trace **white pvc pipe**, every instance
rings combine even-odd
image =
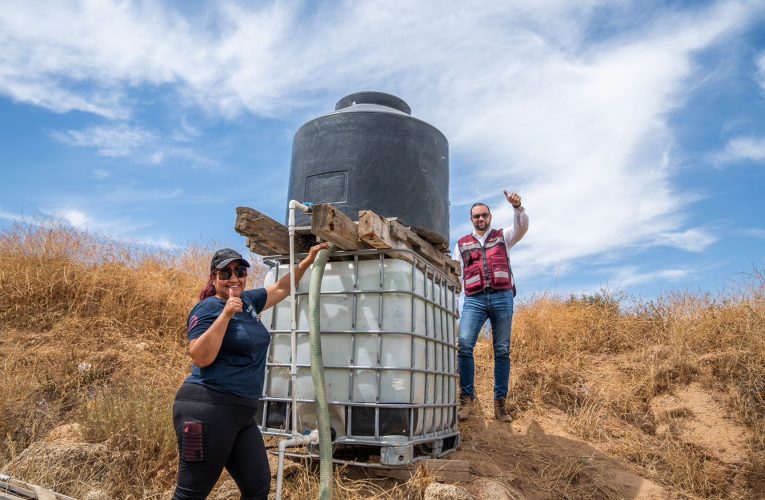
[[[297,347],[296,337],[297,331],[296,286],[294,274],[295,266],[295,209],[299,208],[304,212],[310,211],[309,207],[295,200],[290,200],[288,214],[289,252],[290,297],[291,313],[290,323],[291,337],[291,363],[290,368],[291,390],[291,420],[292,438],[286,438],[281,440],[278,446],[279,454],[277,477],[276,499],[281,500],[281,495],[283,475],[284,455],[286,447],[293,447],[318,442],[318,429],[307,436],[300,435],[297,430],[296,389],[297,365],[296,367]]]
[[[288,213],[289,251],[290,296],[291,312],[290,324],[291,334],[291,357],[290,374],[292,398],[291,405],[291,427],[293,436],[298,436],[297,425],[296,396],[296,386],[297,368],[296,364],[297,350],[296,336],[297,326],[296,295],[296,286],[294,274],[295,262],[295,209],[298,208],[305,212],[309,211],[309,207],[295,200],[290,200]]]
[[[319,439],[318,430],[314,430],[308,435],[296,435],[289,439],[281,440],[278,446],[278,465],[276,491],[276,500],[281,500],[281,496],[283,483],[283,478],[284,456],[287,447],[295,447],[318,443]]]

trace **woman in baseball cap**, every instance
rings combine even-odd
[[[289,273],[267,288],[245,290],[250,264],[235,250],[225,248],[215,252],[211,260],[210,275],[200,295],[200,301],[190,312],[187,323],[190,355],[193,363],[191,375],[185,380],[178,392],[173,407],[173,419],[180,450],[178,481],[173,499],[206,498],[225,467],[238,485],[243,499],[266,499],[269,491],[271,475],[262,436],[253,418],[263,388],[267,350],[271,335],[259,319],[259,313],[288,297],[290,289]],[[327,242],[311,247],[306,258],[294,267],[295,281],[299,281],[314,261],[319,251],[328,247]]]

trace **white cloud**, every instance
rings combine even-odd
[[[95,126],[80,130],[69,130],[65,132],[53,132],[52,136],[58,141],[69,145],[95,148],[100,156],[117,157],[130,155],[135,151],[153,140],[153,134],[139,127],[133,127],[123,124]]]
[[[55,216],[65,221],[77,230],[87,230],[92,222],[91,218],[81,211],[76,209],[66,208],[54,212]]]
[[[89,201],[102,202],[107,202],[111,204],[118,204],[122,203],[131,204],[162,201],[177,199],[184,191],[178,188],[170,189],[148,189],[127,185],[125,186],[114,186],[106,192],[102,192],[94,193],[89,196]]]
[[[125,216],[111,217],[104,213],[94,215],[92,211],[87,211],[74,203],[67,205],[63,205],[53,208],[41,208],[40,212],[54,220],[60,221],[73,227],[78,230],[99,233],[113,238],[124,239],[147,228],[149,224],[142,222],[136,222]]]
[[[126,241],[143,246],[147,246],[159,249],[166,250],[174,250],[180,248],[177,244],[169,238],[162,236],[158,236],[156,237],[132,238],[128,238]]]
[[[39,82],[21,81],[12,81],[0,78],[0,93],[5,94],[16,100],[47,108],[55,112],[63,113],[68,111],[77,110],[95,114],[108,118],[123,118],[128,116],[127,110],[118,103],[116,99],[110,98],[110,96],[95,92],[90,96],[84,97],[74,92],[66,90],[56,86],[55,82],[43,81]],[[7,69],[0,67],[0,71]]]
[[[765,229],[755,228],[751,228],[744,231],[744,234],[765,240]]]
[[[757,61],[758,71],[757,77],[760,85],[765,91],[765,51],[759,57]]]
[[[502,200],[502,187],[521,191],[531,218],[531,229],[513,256],[532,272],[547,272],[562,264],[651,242],[696,251],[713,241],[708,234],[684,227],[683,211],[694,199],[672,186],[672,132],[667,120],[696,82],[696,54],[739,33],[763,11],[760,2],[721,1],[702,7],[657,9],[636,24],[620,24],[610,35],[608,22],[619,23],[638,3],[591,0],[587,2],[412,2],[402,0],[390,2],[348,2],[318,7],[307,16],[299,2],[276,2],[259,7],[235,3],[216,4],[205,16],[217,29],[209,30],[156,3],[93,2],[52,4],[42,17],[33,4],[15,3],[0,11],[0,93],[56,110],[79,109],[111,117],[130,115],[134,104],[125,95],[136,86],[173,87],[188,105],[199,105],[212,114],[230,117],[246,111],[265,116],[310,117],[331,109],[331,100],[361,89],[390,91],[407,100],[417,116],[439,127],[451,141],[453,200],[482,200],[495,205],[495,222],[512,220],[510,210]],[[69,131],[69,141],[115,154],[137,148],[143,136],[98,141],[95,134],[79,136]],[[453,235],[466,231],[466,207],[455,204]],[[163,147],[146,155],[147,161],[161,161],[168,152]]]
[[[693,272],[688,269],[676,268],[648,271],[639,269],[632,266],[625,267],[612,270],[612,276],[609,281],[609,285],[615,285],[622,288],[626,288],[635,285],[653,282],[675,282],[693,278]]]
[[[156,151],[150,156],[149,161],[152,164],[156,165],[162,163],[162,162],[165,158],[165,153],[162,151]]]
[[[4,220],[37,226],[52,226],[58,223],[66,224],[79,231],[84,231],[104,235],[116,241],[163,250],[176,250],[180,246],[170,238],[163,235],[135,236],[146,231],[146,224],[136,223],[125,217],[110,219],[102,217],[95,217],[81,209],[69,206],[50,210],[41,209],[42,217],[31,217],[0,210],[0,220]]]
[[[106,157],[128,157],[135,162],[151,165],[159,165],[164,163],[169,159],[183,159],[187,168],[201,166],[205,167],[216,166],[218,162],[195,150],[193,146],[177,146],[177,142],[187,142],[187,139],[179,138],[173,135],[167,138],[162,137],[157,133],[123,123],[87,127],[81,130],[53,131],[50,136],[61,143],[73,146],[91,148],[95,149],[98,155]],[[93,172],[99,179],[109,175],[107,170],[99,169]]]
[[[653,241],[661,244],[660,236],[683,232],[681,212],[693,197],[676,191],[671,184],[671,166],[667,159],[672,146],[672,135],[666,121],[667,114],[682,102],[683,92],[692,73],[694,54],[740,24],[742,11],[719,7],[701,16],[667,16],[668,21],[619,44],[589,48],[576,58],[555,57],[546,50],[514,77],[506,92],[516,97],[477,107],[481,114],[468,122],[475,130],[467,140],[492,168],[483,168],[487,182],[475,185],[482,191],[486,185],[498,185],[493,193],[475,192],[475,199],[492,199],[497,206],[495,221],[512,221],[511,210],[502,199],[501,186],[521,191],[531,219],[529,234],[516,250],[516,260],[538,271],[553,268],[557,263]]]
[[[14,222],[23,222],[27,219],[22,215],[13,213],[8,211],[0,210],[0,219],[6,220]]]
[[[95,216],[91,213],[87,213],[82,209],[71,205],[50,210],[41,210],[49,219],[43,219],[35,220],[23,218],[18,220],[25,223],[41,225],[49,224],[53,221],[60,221],[75,229],[103,235],[116,241],[168,250],[177,249],[178,245],[166,236],[158,235],[140,236],[148,229],[148,224],[141,222],[136,222],[126,217],[109,218],[105,216]]]
[[[181,18],[153,2],[135,4],[113,1],[100,2],[84,1],[78,2],[40,4],[33,2],[5,6],[0,17],[0,46],[4,47],[0,60],[0,91],[17,100],[43,106],[58,112],[77,110],[93,113],[109,118],[126,118],[131,113],[123,91],[137,84],[159,85],[176,79],[176,66],[180,63],[192,68],[190,62],[204,45],[204,40],[198,39]]]
[[[732,140],[727,143],[725,150],[713,156],[717,164],[726,164],[743,161],[761,161],[765,160],[765,137],[740,137]]]
[[[670,232],[658,234],[654,240],[654,244],[668,246],[691,252],[701,252],[716,241],[717,237],[704,230],[698,229],[690,229],[680,232]]]

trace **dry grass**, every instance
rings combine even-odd
[[[169,409],[175,392],[189,368],[183,324],[206,275],[208,249],[189,249],[180,256],[153,252],[88,236],[63,227],[17,226],[0,234],[0,380],[0,470],[81,498],[97,488],[116,498],[162,498],[173,486],[177,456]],[[540,297],[517,308],[513,331],[511,408],[515,415],[562,412],[568,431],[677,494],[695,497],[746,497],[765,490],[765,278],[756,270],[740,291],[725,296],[679,293],[641,302],[605,294],[572,298]],[[594,462],[580,457],[555,457],[555,447],[524,436],[510,451],[495,444],[504,438],[488,428],[465,428],[463,447],[475,449],[486,462],[505,466],[498,478],[510,485],[512,478],[540,497],[613,498],[621,496]],[[700,444],[690,443],[674,430],[689,414],[678,411],[655,415],[650,403],[658,396],[669,395],[693,382],[724,398],[725,418],[747,429],[745,460],[726,464]],[[359,471],[338,469],[335,490],[338,498],[421,498],[432,479],[423,471],[406,483],[358,477]],[[285,498],[313,497],[318,490],[317,474],[305,468],[286,480]],[[478,399],[490,401],[492,380],[490,348],[477,348]],[[45,442],[54,428],[77,421],[82,431],[67,440]],[[663,424],[670,432],[656,431]]]
[[[0,388],[0,436],[0,462],[32,481],[39,481],[79,497],[105,482],[113,498],[143,498],[161,493],[172,486],[172,468],[176,453],[169,413],[172,398],[189,365],[185,352],[184,320],[205,277],[188,263],[204,255],[195,248],[178,257],[98,239],[64,227],[18,226],[0,235],[0,280],[6,284],[0,292],[3,307],[0,311],[0,376],[5,382]],[[76,420],[83,425],[85,442],[106,444],[103,470],[94,477],[89,468],[59,464],[59,472],[43,457],[47,452],[41,448],[39,456],[20,457],[21,451],[44,438],[57,425]],[[82,476],[72,477],[73,471],[79,471]],[[35,460],[42,465],[35,471]]]
[[[621,306],[627,302],[606,294],[565,300],[545,297],[521,306],[514,320],[512,395],[511,405],[517,415],[526,410],[544,411],[545,407],[553,406],[565,412],[568,430],[579,437],[598,444],[600,449],[636,465],[637,471],[677,492],[700,497],[719,496],[748,497],[765,487],[765,365],[765,278],[756,270],[739,292],[725,296],[682,293],[674,293],[656,300]],[[694,381],[710,391],[727,395],[723,405],[727,411],[719,418],[745,426],[748,431],[747,459],[737,464],[722,463],[709,449],[677,438],[671,433],[656,434],[658,416],[650,408],[651,401],[658,396],[671,393]]]
[[[359,500],[369,498],[392,500],[406,499],[417,500],[423,500],[425,490],[434,480],[423,467],[419,468],[408,482],[399,482],[389,479],[368,477],[362,469],[343,466],[335,469],[333,489],[333,498],[338,498],[350,500]],[[284,500],[311,498],[319,498],[320,486],[318,468],[309,465],[300,469],[299,472],[285,479],[283,495]]]

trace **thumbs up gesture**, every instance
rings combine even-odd
[[[243,303],[241,299],[241,288],[237,287],[228,288],[228,298],[224,307],[223,315],[224,313],[229,319],[235,315],[243,311]]]

